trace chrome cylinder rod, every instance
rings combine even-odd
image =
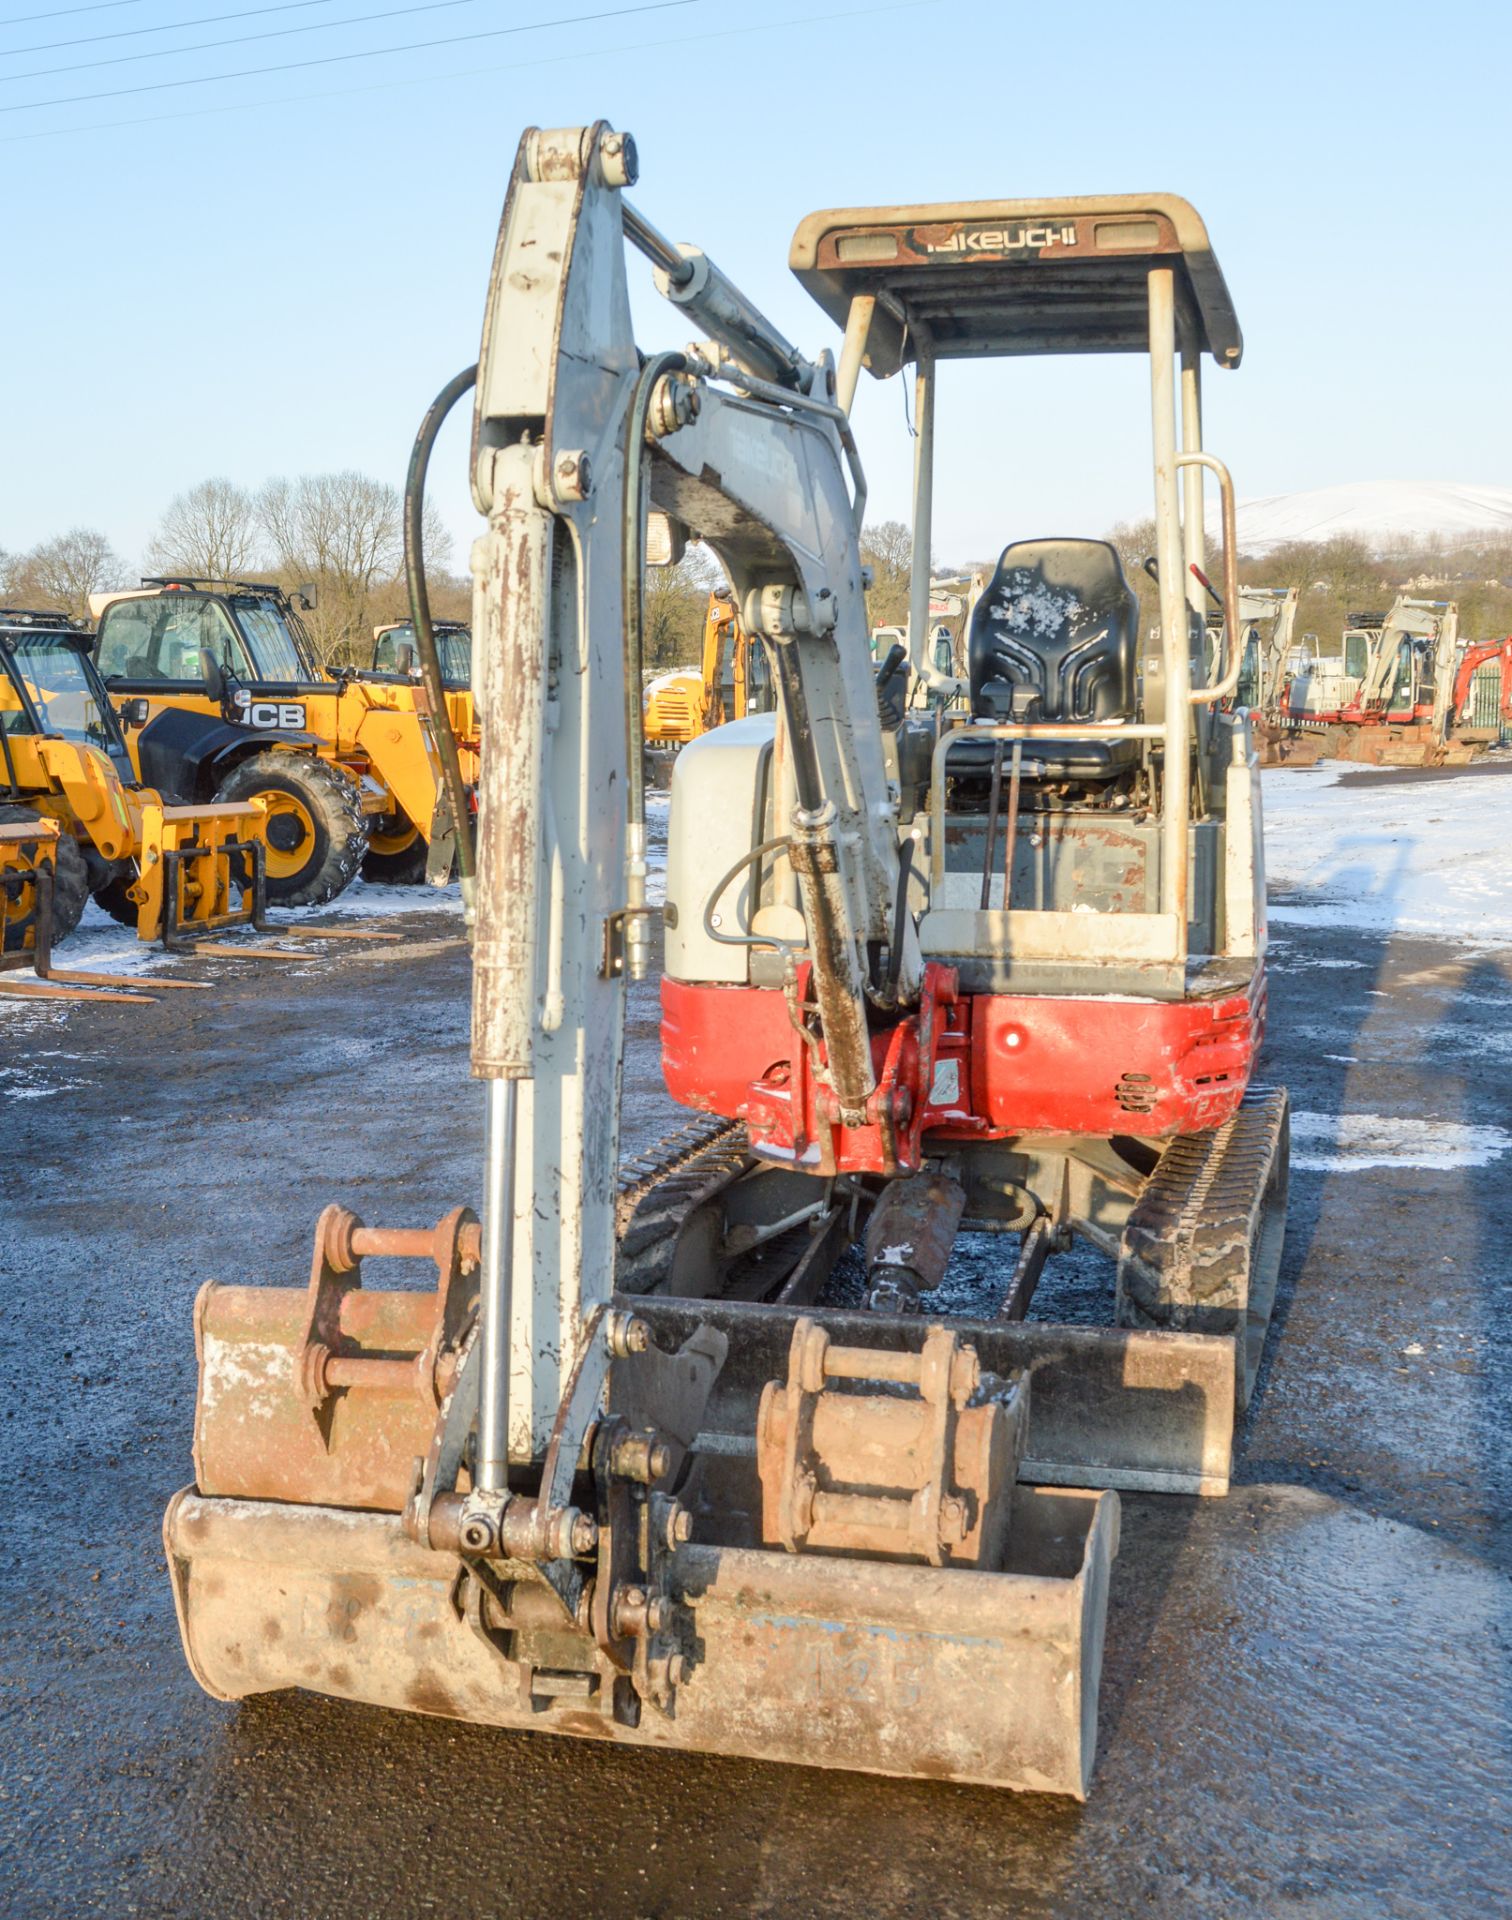
[[[677,245],[666,238],[628,202],[620,198],[625,237],[653,263],[659,289],[668,300],[695,316],[709,335],[760,378],[806,393],[811,389],[815,368],[756,306],[700,249]]]
[[[485,1144],[485,1182],[482,1229],[479,1349],[479,1411],[476,1486],[481,1492],[497,1494],[507,1491],[514,1222],[514,1184],[518,1080],[493,1078],[486,1083]]]

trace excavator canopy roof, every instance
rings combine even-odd
[[[1200,346],[1225,368],[1239,365],[1243,339],[1229,293],[1202,220],[1188,201],[1168,193],[1067,199],[983,201],[815,212],[802,221],[791,244],[790,265],[813,296],[842,329],[854,295],[876,296],[865,365],[883,379],[914,358],[920,337],[931,338],[938,358],[1148,351],[1147,276],[1152,268],[1169,265],[1176,269],[1178,309]]]

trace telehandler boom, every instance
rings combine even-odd
[[[1285,1184],[1285,1098],[1248,1087],[1266,1006],[1258,783],[1245,715],[1221,713],[1240,660],[1205,685],[1202,619],[1182,582],[1203,557],[1201,468],[1224,484],[1229,634],[1240,634],[1228,475],[1199,447],[1197,356],[1237,363],[1240,335],[1201,221],[1169,195],[816,214],[798,230],[792,264],[846,334],[841,360],[802,354],[697,248],[671,245],[629,203],[634,143],[604,124],[525,133],[505,202],[475,377],[474,670],[482,726],[471,1067],[486,1089],[481,1218],[460,1206],[431,1230],[373,1230],[337,1204],[320,1215],[306,1289],[207,1283],[199,1295],[195,1482],[170,1504],[164,1532],[187,1658],[204,1687],[225,1699],[288,1687],[517,1728],[1085,1796],[1095,1750],[1097,1689],[1120,1488],[1222,1493],[1276,1285]],[[881,724],[858,549],[867,492],[848,414],[858,375],[914,368],[919,450],[911,629],[925,679],[934,383],[945,358],[1062,349],[1150,353],[1164,635],[1136,690],[1137,611],[1112,548],[1076,539],[1010,543],[972,618],[964,706]],[[618,1169],[624,982],[651,967],[641,723],[643,561],[650,513],[709,545],[770,665],[779,705],[690,744],[673,780],[663,1045],[669,1086],[702,1116],[656,1153]],[[1041,1266],[1073,1233],[1118,1257],[1118,1325],[1068,1327],[1024,1318]],[[960,1227],[1020,1235],[996,1296],[965,1321],[925,1304]],[[631,328],[624,240],[699,337],[686,348],[643,354]],[[434,1265],[433,1289],[367,1288],[362,1261],[397,1256]],[[845,1250],[865,1238],[863,1297],[827,1305]]]

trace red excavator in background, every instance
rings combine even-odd
[[[1468,647],[1458,664],[1452,697],[1451,723],[1457,739],[1479,742],[1484,739],[1490,744],[1497,744],[1504,733],[1512,729],[1512,635],[1477,644]],[[1496,691],[1494,712],[1487,715],[1482,701],[1477,698],[1475,685],[1480,669],[1494,663],[1500,666],[1500,679]]]

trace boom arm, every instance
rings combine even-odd
[[[865,488],[828,366],[799,357],[707,261],[670,295],[725,344],[642,362],[631,326],[623,244],[626,234],[664,266],[683,258],[621,201],[635,173],[633,143],[603,125],[526,133],[519,150],[496,249],[478,376],[473,448],[473,496],[489,527],[473,548],[475,679],[485,750],[480,781],[472,1072],[489,1083],[479,1488],[501,1492],[509,1458],[540,1457],[594,1312],[609,1301],[625,970],[644,949],[644,863],[637,805],[639,658],[625,659],[651,502],[708,542],[727,570],[744,627],[769,645],[779,697],[777,761],[789,771],[776,822],[798,885],[829,1074],[841,1115],[860,1115],[876,1085],[866,1014],[878,949],[889,941],[899,878],[896,816],[872,682],[858,537]],[[907,916],[897,999],[917,997],[923,963]]]

